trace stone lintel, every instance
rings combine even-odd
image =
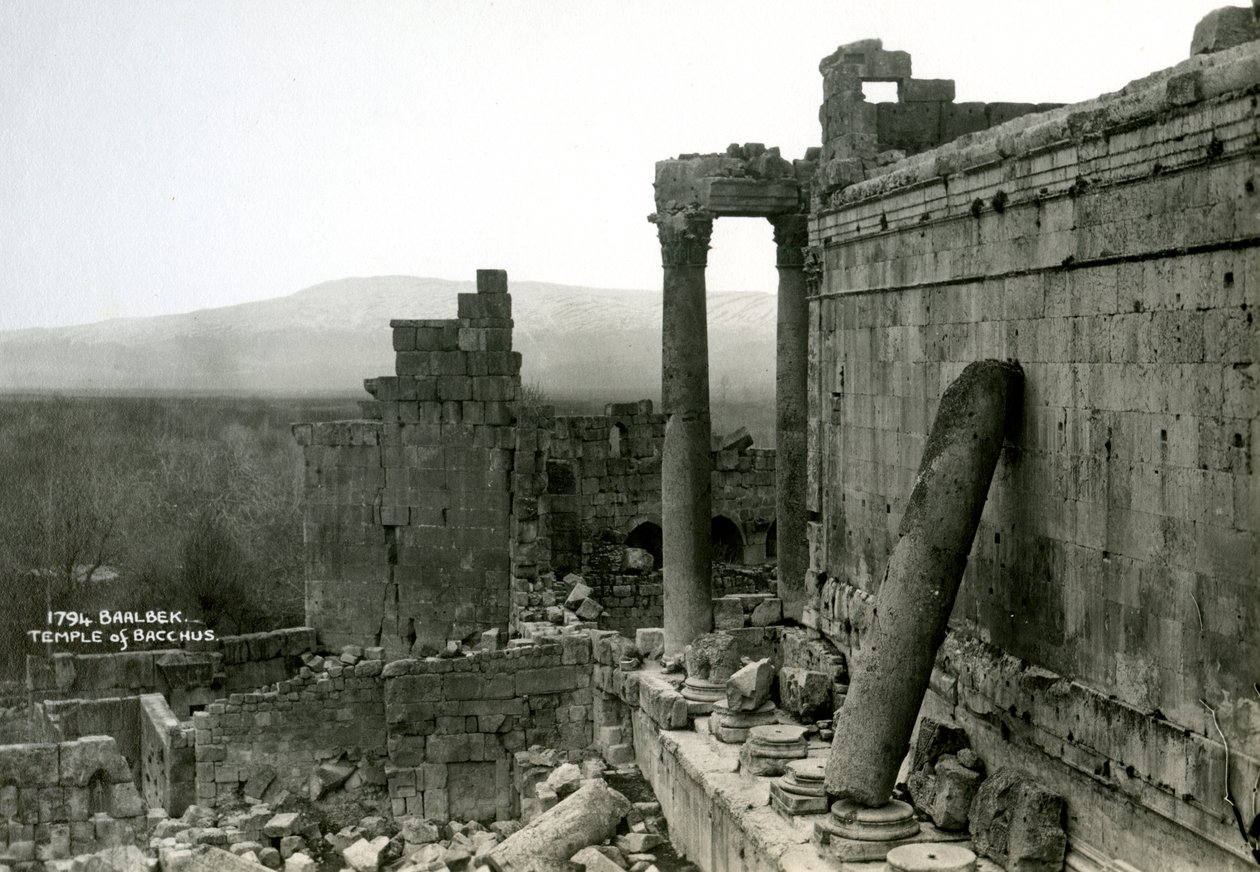
[[[700,200],[703,207],[717,216],[767,217],[800,211],[800,186],[794,179],[710,178],[705,178],[700,183]]]

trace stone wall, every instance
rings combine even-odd
[[[296,669],[299,655],[314,648],[314,631],[308,628],[289,629],[226,637],[207,642],[189,643],[188,648],[87,654],[61,653],[46,657],[30,655],[27,659],[27,686],[33,700],[94,699],[129,697],[150,693],[161,693],[179,716],[185,717],[226,693],[252,689],[284,679]]]
[[[140,776],[139,785],[147,807],[164,809],[173,817],[181,815],[196,799],[195,730],[191,723],[179,721],[160,694],[150,694],[139,697],[140,731]]]
[[[35,863],[62,859],[112,846],[142,843],[146,837],[144,805],[133,781],[128,764],[111,737],[93,736],[66,742],[0,746],[0,813],[8,822],[0,834],[0,863],[20,868],[42,868]]]
[[[585,633],[557,637],[558,643],[480,653],[471,657],[394,661],[384,669],[384,694],[390,764],[386,776],[395,814],[419,815],[439,821],[508,819],[517,816],[511,778],[512,754],[536,744],[575,753],[592,744],[591,642]]]
[[[386,754],[386,736],[380,660],[362,660],[352,666],[317,672],[304,668],[297,677],[278,683],[274,689],[234,694],[194,713],[197,804],[212,806],[249,797],[269,799],[280,790],[309,797],[313,783],[318,796],[321,776],[346,769],[344,780],[353,772],[363,770],[359,778],[370,780]]]
[[[457,319],[391,321],[397,374],[366,381],[378,420],[294,425],[305,459],[305,523],[308,623],[316,628],[322,645],[334,649],[346,644],[380,645],[393,657],[432,652],[488,631],[508,629],[513,576],[530,580],[548,568],[548,541],[539,532],[537,497],[546,488],[546,429],[520,409],[520,354],[512,351],[511,301],[503,271],[478,270],[476,294],[460,294]]]
[[[955,102],[955,81],[948,79],[919,79],[912,77],[912,60],[909,52],[884,49],[880,39],[868,39],[842,46],[820,62],[825,97],[819,115],[822,128],[823,148],[815,190],[825,208],[844,187],[872,176],[882,175],[887,165],[907,155],[916,154],[953,141],[965,135],[999,125],[1024,115],[1054,108],[1060,104]],[[863,82],[888,82],[897,84],[897,102],[867,103],[862,88]]]
[[[603,416],[559,416],[555,419],[547,462],[549,471],[547,505],[550,519],[553,564],[560,569],[589,573],[595,540],[606,531],[616,531],[623,541],[642,522],[659,526],[661,506],[660,464],[666,415],[652,412],[652,401],[642,400],[636,403],[608,404]],[[739,529],[741,552],[734,555],[734,562],[760,562],[766,559],[765,538],[775,516],[774,490],[775,456],[773,449],[753,449],[751,437],[745,436],[714,447],[711,483],[713,515],[727,518]]]
[[[946,662],[934,687],[1001,738],[1032,743],[1040,766],[1086,773],[1067,798],[1083,810],[1105,804],[1118,788],[1138,811],[1128,816],[1080,814],[1071,833],[1074,845],[1128,846],[1125,828],[1171,826],[1178,838],[1134,846],[1124,859],[1157,870],[1208,859],[1221,866],[1245,856],[1243,840],[1225,801],[1225,737],[1234,791],[1254,783],[1260,770],[1255,664],[1260,661],[1260,590],[1256,589],[1260,500],[1253,453],[1260,435],[1256,311],[1260,293],[1255,94],[1260,78],[1257,43],[1192,60],[1095,101],[1022,118],[884,168],[874,177],[835,189],[811,222],[811,241],[824,272],[811,303],[810,510],[820,515],[809,531],[817,600],[807,619],[832,637],[860,669],[862,636],[941,393],[969,362],[983,358],[1016,359],[1027,378],[1023,414],[998,467],[951,623],[955,638],[995,646],[973,673]],[[996,680],[1005,657],[1023,665],[1025,678],[1005,686]]]

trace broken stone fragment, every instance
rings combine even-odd
[[[831,695],[832,683],[828,674],[798,667],[784,667],[779,674],[780,699],[783,710],[803,721],[812,721],[831,711]]]
[[[766,627],[782,621],[782,600],[777,597],[770,597],[758,604],[749,617],[749,624],[754,627]]]
[[[1025,772],[1012,768],[1000,768],[977,789],[969,814],[974,850],[1008,869],[1018,869],[1022,872],[1059,872],[1063,867],[1066,845],[1066,834],[1063,828],[1065,809],[1063,798],[1051,792]]]
[[[565,601],[565,606],[574,611],[585,600],[593,594],[592,588],[584,584],[580,576],[571,574],[565,577],[565,583],[567,584],[572,580],[572,587]]]
[[[576,791],[583,777],[581,770],[578,766],[572,763],[563,763],[549,774],[545,782],[546,786],[553,791],[559,797],[563,798]]]
[[[588,846],[572,856],[570,861],[588,872],[620,872],[623,868],[594,846]]]
[[[356,772],[356,765],[342,758],[324,763],[316,767],[311,783],[311,799],[320,799],[346,782]]]
[[[644,659],[659,657],[664,645],[664,628],[638,628],[635,633],[635,648],[639,656]]]
[[[936,826],[944,830],[962,830],[967,827],[970,807],[983,777],[977,772],[964,766],[952,755],[944,755],[935,763],[935,795],[929,811]]]
[[[626,547],[623,552],[621,568],[623,572],[634,574],[651,573],[655,568],[655,560],[651,553],[643,549],[632,547]]]
[[[753,711],[759,708],[769,700],[774,671],[770,661],[766,658],[746,665],[735,672],[726,682],[726,697],[728,709],[732,711]]]
[[[357,872],[376,872],[381,867],[382,860],[390,840],[384,836],[379,836],[371,840],[360,839],[344,850],[342,854],[345,861]]]
[[[697,637],[684,650],[687,676],[691,678],[701,679],[717,684],[724,683],[742,665],[735,640],[731,635],[723,633],[708,633]]]
[[[592,599],[586,598],[581,603],[574,612],[582,621],[594,621],[602,613],[603,609],[601,605]]]
[[[424,845],[439,841],[441,836],[437,826],[429,820],[417,817],[402,818],[400,831],[407,845]]]

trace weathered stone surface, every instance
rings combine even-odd
[[[964,766],[953,755],[944,755],[935,763],[935,794],[929,810],[935,825],[944,830],[964,830],[967,826],[971,805],[982,780],[981,774]]]
[[[531,869],[540,872],[560,868],[581,848],[604,841],[615,833],[618,822],[631,808],[629,801],[602,781],[593,780],[496,846],[487,856],[487,862],[495,872],[526,872]]]
[[[723,683],[742,665],[736,640],[730,635],[723,633],[707,633],[695,638],[686,648],[684,653],[687,673],[688,677],[701,679],[714,683]]]
[[[645,659],[649,657],[658,656],[663,652],[664,640],[664,628],[637,628],[635,634],[635,648],[640,657]]]
[[[1018,366],[993,359],[970,363],[943,394],[920,463],[919,472],[899,527],[900,536],[889,558],[874,606],[878,617],[863,642],[858,661],[852,664],[849,695],[839,713],[826,778],[827,792],[874,807],[888,801],[920,707],[972,545],[1009,420],[1018,415],[1024,377]]]
[[[389,844],[389,838],[385,836],[379,836],[370,840],[360,839],[343,851],[343,858],[357,872],[376,872],[380,868],[383,856]]]
[[[740,600],[734,597],[727,596],[718,598],[713,601],[714,615],[714,629],[719,630],[737,629],[744,626],[746,617]]]
[[[942,756],[948,754],[957,754],[969,745],[966,734],[961,728],[940,722],[930,717],[924,717],[919,720],[918,730],[911,762],[912,771],[934,764]]]
[[[1050,792],[1028,774],[1014,768],[1002,768],[993,773],[978,789],[970,810],[970,825],[975,851],[1007,868],[1030,872],[1058,872],[1062,869],[1066,848],[1066,834],[1063,827],[1065,808],[1063,798]]]
[[[640,548],[628,547],[624,549],[621,568],[623,572],[638,573],[647,573],[655,570],[655,559],[650,552]]]
[[[578,865],[588,872],[621,872],[622,868],[597,848],[592,845],[579,851],[571,857],[571,862]]]
[[[407,845],[423,845],[439,841],[441,837],[438,827],[430,821],[419,817],[408,817],[401,821],[400,831]]]
[[[732,711],[753,711],[759,708],[769,700],[774,671],[769,659],[763,659],[748,664],[736,671],[726,682],[726,691],[727,707]]]
[[[778,596],[766,599],[755,607],[749,618],[749,624],[753,627],[765,627],[780,622],[783,616],[783,602]]]
[[[784,710],[800,719],[808,721],[831,716],[831,697],[832,681],[826,673],[795,667],[785,667],[780,670],[779,679],[781,706]]]
[[[1239,6],[1226,6],[1208,13],[1195,27],[1191,42],[1190,55],[1204,54],[1222,51],[1231,47],[1255,40],[1260,39],[1260,26],[1252,9]]]

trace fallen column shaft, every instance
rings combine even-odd
[[[971,363],[943,394],[924,452],[916,480],[876,598],[870,629],[860,643],[846,703],[840,710],[825,779],[827,793],[874,807],[888,802],[928,684],[936,653],[945,632],[1000,451],[1008,416],[1017,415],[1022,388],[1022,370],[1016,365],[990,360]]]
[[[631,809],[631,804],[623,795],[607,786],[605,782],[597,780],[588,783],[518,831],[492,850],[487,859],[494,872],[547,872],[568,867],[569,858],[584,847],[601,843],[615,834],[618,823]]]

